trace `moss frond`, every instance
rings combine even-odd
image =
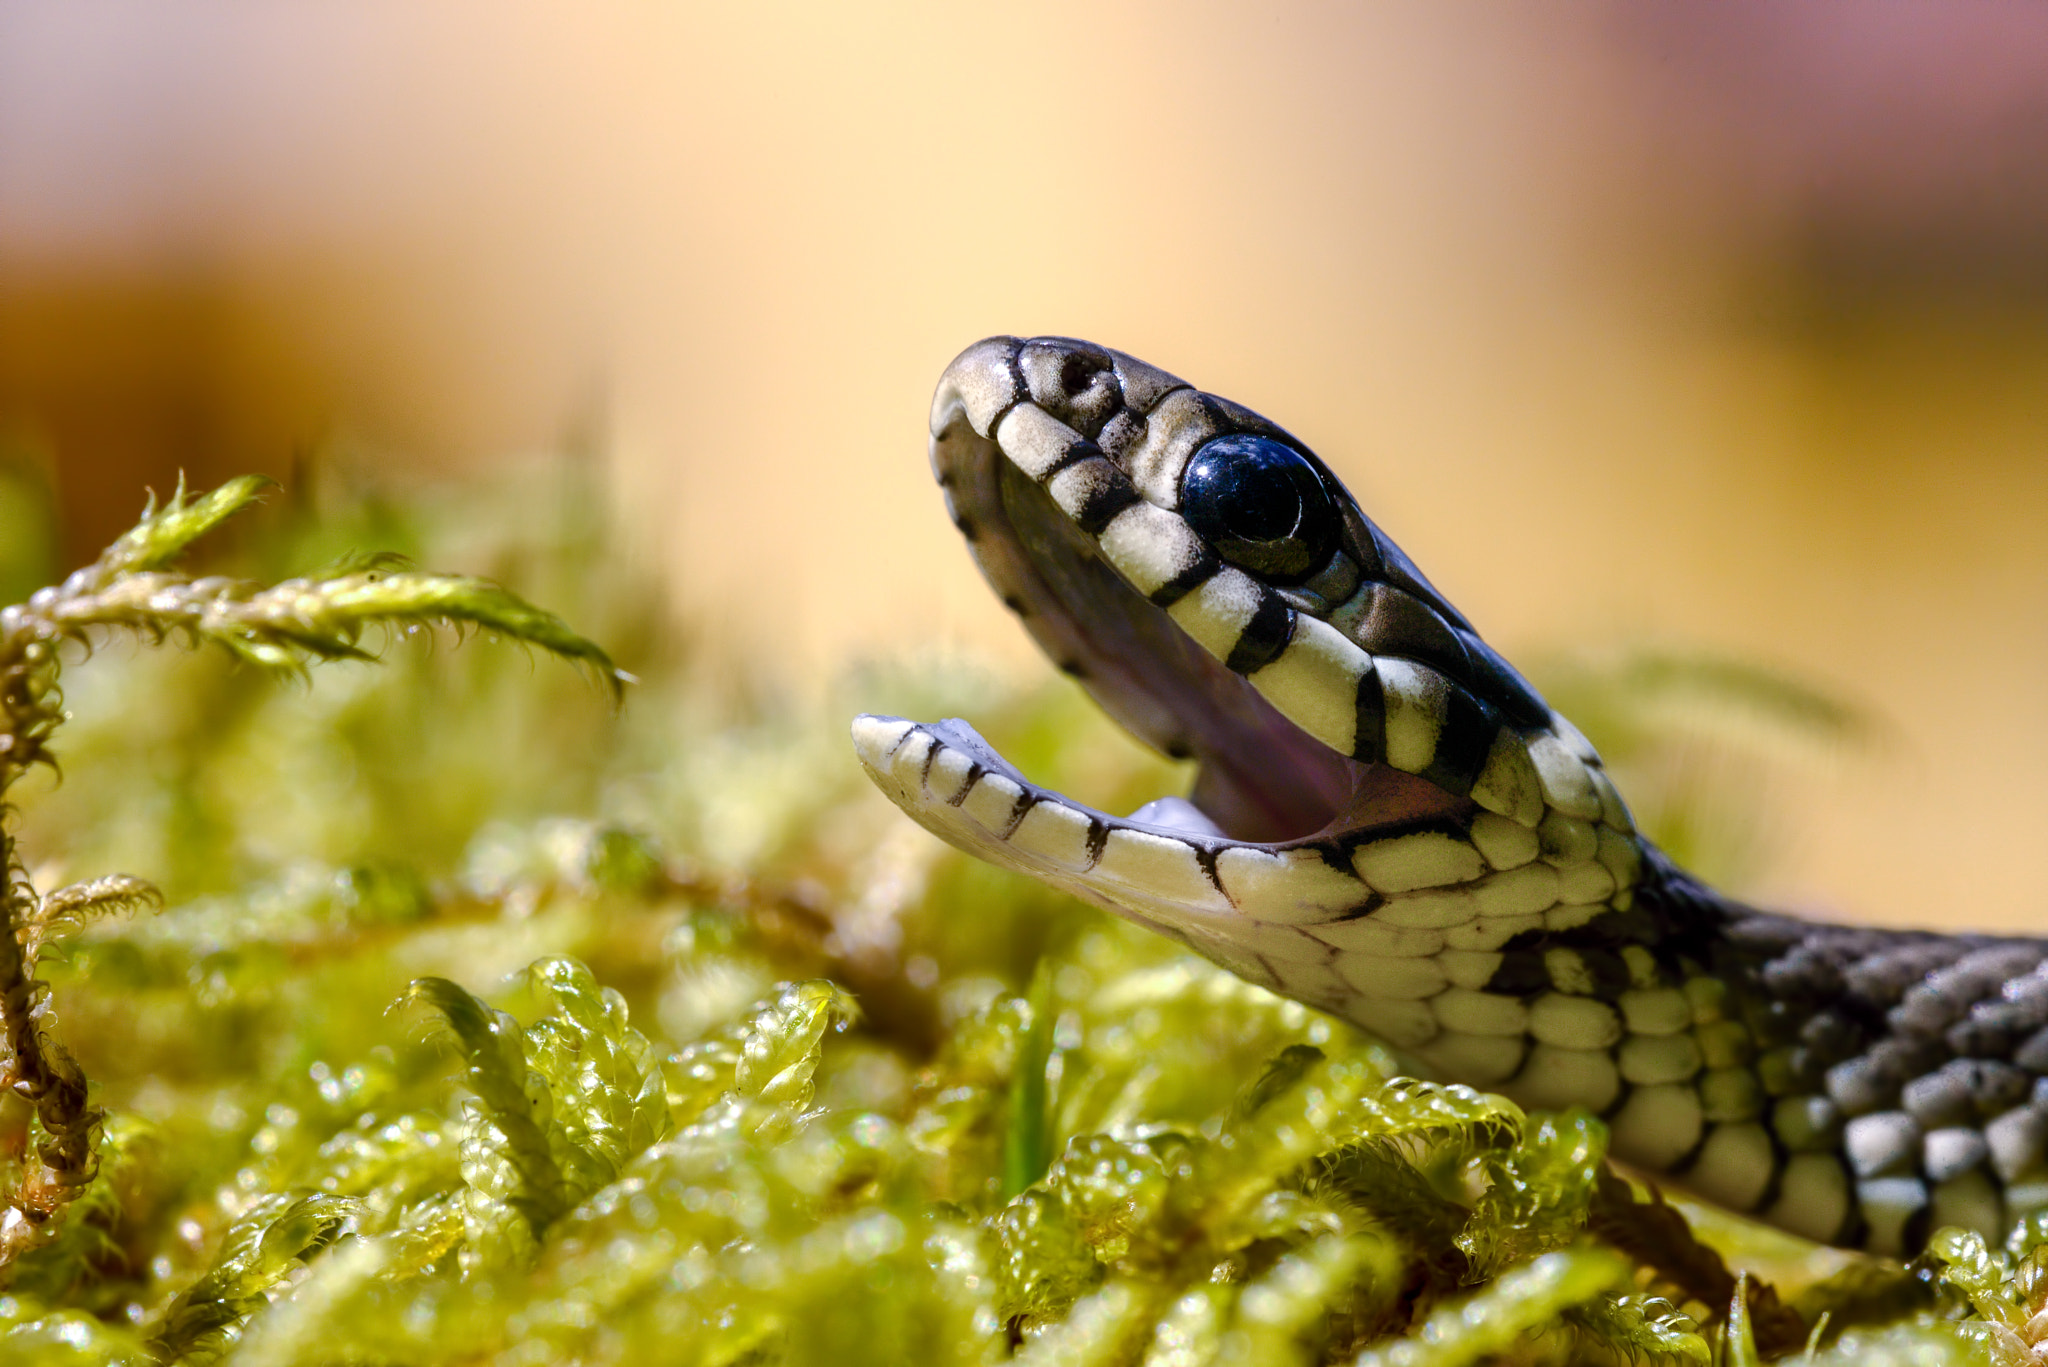
[[[1509,1272],[1487,1289],[1436,1311],[1411,1339],[1389,1349],[1369,1351],[1358,1358],[1356,1367],[1465,1367],[1501,1353],[1523,1339],[1540,1335],[1565,1313],[1628,1284],[1628,1263],[1613,1253],[1593,1248],[1576,1248],[1547,1254]]]
[[[538,961],[528,971],[529,982],[552,1013],[527,1031],[535,1065],[558,1100],[557,1122],[572,1163],[591,1175],[573,1185],[587,1192],[613,1179],[627,1161],[666,1135],[671,1125],[665,1083],[651,1042],[628,1024],[626,1002],[616,990],[599,986],[589,969],[573,959],[555,956]]]
[[[164,507],[151,502],[139,524],[114,542],[94,564],[0,612],[0,804],[16,780],[37,763],[55,764],[49,742],[66,715],[59,683],[65,641],[93,644],[99,632],[126,631],[151,642],[216,643],[242,659],[276,670],[301,671],[308,659],[368,658],[357,642],[367,625],[448,622],[482,625],[596,669],[616,698],[622,679],[602,650],[554,617],[481,580],[409,572],[385,573],[379,561],[363,562],[337,577],[289,580],[273,586],[219,577],[196,579],[168,568],[197,540],[255,502],[269,481],[249,475],[194,498],[182,482]],[[49,1244],[62,1228],[60,1217],[96,1177],[103,1110],[93,1103],[85,1075],[60,1039],[37,962],[52,933],[116,911],[161,905],[155,886],[132,876],[114,874],[39,895],[18,854],[13,831],[0,827],[0,1031],[7,1047],[0,1085],[35,1107],[23,1147],[32,1157],[20,1165],[0,1216],[0,1285],[25,1255]],[[535,1189],[532,1219],[551,1218],[553,1192]],[[168,1342],[195,1344],[201,1331],[173,1325]],[[194,1325],[208,1313],[195,1301],[186,1317]]]
[[[1713,1349],[1696,1322],[1663,1297],[1631,1294],[1612,1297],[1595,1297],[1566,1310],[1565,1317],[1587,1345],[1603,1345],[1633,1367],[1716,1367]]]
[[[1606,1127],[1582,1110],[1536,1118],[1512,1148],[1488,1153],[1484,1166],[1488,1184],[1455,1242],[1470,1262],[1472,1280],[1490,1280],[1507,1267],[1573,1241],[1586,1224],[1607,1146]]]
[[[571,1192],[554,1138],[554,1098],[546,1078],[527,1063],[526,1034],[511,1015],[493,1008],[450,980],[428,977],[413,981],[403,1001],[427,1005],[440,1014],[466,1065],[463,1080],[475,1098],[467,1109],[461,1145],[463,1178],[478,1200],[473,1204],[480,1226],[473,1238],[494,1245],[514,1235],[494,1218],[502,1209],[517,1213],[532,1234],[538,1235],[571,1205]]]
[[[276,482],[259,475],[238,476],[210,492],[195,496],[189,495],[182,476],[169,501],[159,508],[152,492],[140,521],[108,547],[86,574],[90,582],[103,584],[121,576],[155,571],[176,561],[192,544],[231,518],[254,505]]]
[[[250,1314],[266,1304],[273,1289],[332,1243],[350,1223],[360,1208],[354,1199],[319,1193],[280,1193],[260,1198],[230,1226],[212,1265],[167,1307],[150,1348],[162,1358],[175,1359],[198,1349],[223,1344]]]
[[[45,895],[33,914],[33,921],[47,930],[66,925],[81,926],[92,919],[145,909],[156,910],[162,907],[162,894],[153,884],[131,875],[113,874],[64,886]]]
[[[50,940],[77,929],[96,919],[141,911],[162,909],[163,897],[160,890],[146,880],[126,874],[112,874],[64,886],[40,897],[21,917],[16,933],[22,942],[26,973],[32,978],[42,946]]]

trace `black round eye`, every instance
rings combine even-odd
[[[1339,521],[1324,482],[1310,462],[1293,449],[1268,437],[1232,435],[1213,439],[1197,450],[1182,473],[1180,511],[1187,521],[1225,560],[1269,579],[1298,582],[1325,566],[1338,537]]]

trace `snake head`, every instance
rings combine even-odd
[[[1497,988],[1516,941],[1628,912],[1641,855],[1627,811],[1591,747],[1445,600],[1304,443],[1258,414],[1121,353],[1071,339],[996,337],[967,348],[943,373],[931,411],[931,460],[950,512],[986,577],[1050,657],[1139,739],[1198,765],[1192,790],[1114,817],[1030,782],[964,723],[863,716],[853,725],[856,750],[875,782],[911,816],[956,846],[1054,884],[1177,938],[1254,981],[1344,1013],[1410,1046],[1433,1040],[1445,1024],[1425,1003],[1451,985]]]

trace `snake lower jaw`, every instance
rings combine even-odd
[[[1020,872],[1186,943],[1204,955],[1266,986],[1279,985],[1246,940],[1263,929],[1238,913],[1219,874],[1217,846],[1233,844],[1198,828],[1212,823],[1184,799],[1162,799],[1123,819],[1083,806],[1060,794],[1032,784],[961,719],[922,724],[901,718],[861,715],[851,725],[855,752],[874,783],[908,815],[943,840],[986,861]]]
[[[1327,967],[1331,950],[1307,928],[1355,912],[1373,896],[1349,863],[1346,841],[1376,817],[1402,827],[1469,813],[1469,806],[1420,780],[1379,766],[1352,763],[1354,796],[1330,812],[1326,828],[1302,839],[1264,843],[1233,838],[1200,800],[1162,796],[1126,817],[1113,816],[1031,782],[962,719],[923,723],[864,714],[851,727],[856,754],[876,785],[912,818],[949,843],[989,862],[1025,874],[1176,939],[1254,982],[1321,1004],[1339,1006],[1349,990]]]

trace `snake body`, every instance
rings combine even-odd
[[[1192,793],[1113,817],[1031,783],[963,722],[861,716],[852,728],[858,757],[887,796],[943,839],[1169,935],[1254,983],[1359,1023],[1445,1079],[1492,1089],[1530,1107],[1586,1106],[1607,1118],[1616,1155],[1725,1206],[1815,1240],[1903,1256],[1947,1224],[2001,1237],[2012,1221],[2048,1206],[2048,941],[1821,926],[1726,900],[1677,868],[1639,833],[1597,753],[1440,595],[1304,444],[1257,414],[1126,355],[1073,339],[996,337],[969,347],[944,372],[931,411],[931,459],[952,516],[995,590],[1052,658],[1137,737],[1200,764]]]

